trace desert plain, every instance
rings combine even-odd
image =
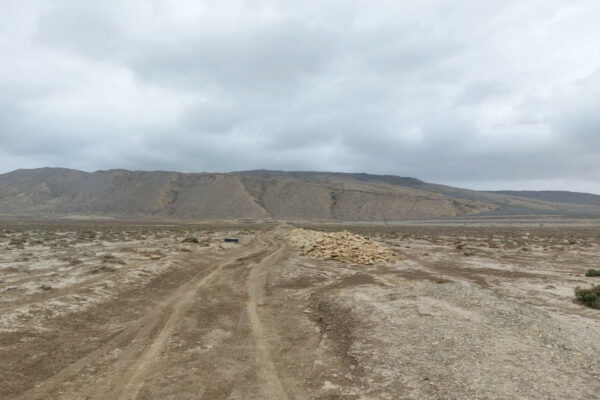
[[[600,220],[520,219],[460,220],[386,224],[246,223],[207,223],[199,224],[97,221],[0,221],[0,398],[7,399],[426,399],[600,399],[600,311],[576,302],[573,289],[600,284],[600,278],[584,276],[587,269],[600,267]],[[223,242],[228,237],[238,238],[238,243]]]

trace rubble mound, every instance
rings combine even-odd
[[[360,235],[353,234],[346,231],[329,233],[298,228],[290,231],[289,236],[292,242],[298,246],[302,255],[317,258],[328,260],[336,260],[347,263],[371,265],[377,262],[393,262],[401,258],[401,257],[389,248],[373,241]]]

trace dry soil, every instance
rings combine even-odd
[[[0,223],[0,399],[474,399],[600,399],[600,312],[574,302],[573,288],[600,283],[600,279],[583,276],[588,268],[600,268],[600,231],[596,225],[534,226],[465,226],[461,225],[413,226],[305,226],[322,231],[352,231],[331,236],[304,232],[299,242],[293,226],[175,225]],[[325,238],[332,237],[341,248],[346,237],[355,256],[340,261]],[[222,243],[229,235],[240,238],[239,244]],[[199,243],[181,243],[187,237],[198,237]],[[328,251],[306,252],[317,244]]]

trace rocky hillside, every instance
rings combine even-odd
[[[0,215],[4,216],[169,218],[178,219],[278,219],[375,221],[450,217],[503,212],[600,214],[600,205],[574,202],[566,203],[550,202],[523,196],[471,191],[430,184],[412,178],[358,174],[307,172],[251,171],[227,173],[189,173],[115,170],[90,172],[56,168],[43,168],[30,170],[17,170],[0,176]]]

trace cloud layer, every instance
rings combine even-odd
[[[600,193],[600,27],[600,3],[594,0],[492,1],[469,0],[451,4],[443,0],[372,1],[234,1],[230,2],[166,1],[6,1],[0,7],[0,173],[21,167],[60,166],[88,170],[115,168],[193,171],[226,171],[258,168],[386,173],[475,188],[569,189]]]

